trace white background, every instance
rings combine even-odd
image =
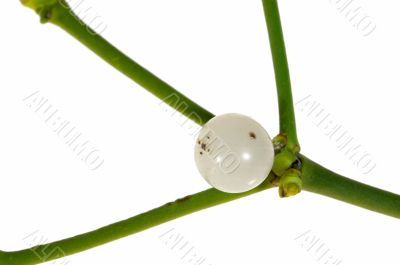
[[[33,12],[15,0],[2,3],[0,54],[0,115],[1,119],[0,146],[1,213],[0,226],[0,250],[15,250],[25,248],[32,244],[29,235],[35,232],[49,242],[82,233],[143,212],[185,195],[207,189],[208,185],[197,172],[193,157],[194,142],[188,131],[158,105],[160,101],[109,66],[66,33],[52,25],[41,25]],[[292,79],[295,102],[310,95],[372,155],[377,168],[365,175],[335,145],[313,119],[296,107],[298,127],[303,153],[337,172],[366,183],[400,193],[400,174],[397,169],[399,144],[398,103],[400,47],[398,10],[400,4],[396,1],[355,0],[353,8],[360,7],[376,25],[376,30],[366,37],[337,7],[336,1],[305,0],[301,1],[279,1]],[[229,0],[212,1],[174,0],[87,1],[83,4],[100,17],[107,27],[102,35],[137,61],[215,114],[238,112],[254,117],[274,136],[278,131],[278,116],[273,71],[261,1]],[[343,264],[398,264],[398,247],[400,232],[398,220],[317,195],[304,192],[294,198],[280,199],[276,190],[269,190],[243,199],[197,213],[89,251],[66,258],[69,264],[196,264],[181,260],[182,252],[172,249],[160,236],[171,229],[183,236],[184,240],[206,259],[205,265],[246,264],[259,265],[324,264],[296,238],[307,232],[316,238]],[[101,152],[105,162],[97,171],[90,170],[49,126],[42,117],[29,108],[23,99],[35,91],[39,92]]]

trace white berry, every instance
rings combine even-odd
[[[256,187],[265,180],[272,168],[274,157],[274,151],[272,142],[270,137],[263,127],[258,123],[249,117],[239,114],[224,114],[213,118],[206,123],[200,131],[195,146],[195,161],[200,173],[210,185],[219,190],[231,193],[238,193],[247,191]]]

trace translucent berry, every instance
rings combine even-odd
[[[265,180],[272,168],[274,157],[274,148],[270,137],[263,127],[258,123],[249,117],[239,114],[225,114],[215,117],[206,123],[200,131],[195,146],[195,161],[200,173],[210,185],[219,190],[231,193],[238,193],[250,190],[258,186]]]

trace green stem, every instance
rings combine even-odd
[[[27,265],[45,262],[87,250],[92,248],[133,234],[189,214],[238,199],[274,187],[271,183],[274,177],[270,176],[264,183],[249,192],[236,194],[223,193],[214,189],[210,189],[166,204],[150,211],[84,234],[47,244],[23,250],[11,252],[0,252],[0,265]],[[303,189],[315,193],[323,195],[374,211],[398,218],[400,218],[400,196],[377,188],[366,185],[339,175],[322,167],[311,160],[304,156],[300,155],[303,166]]]
[[[2,257],[0,252],[0,265],[25,265],[36,264],[53,260],[62,257],[87,250],[92,248],[127,236],[192,213],[253,194],[267,189],[272,187],[268,179],[262,184],[249,192],[232,194],[221,192],[214,189],[210,189],[175,201],[164,205],[160,207],[120,222],[115,223],[93,231],[52,243],[14,252],[6,252]]]
[[[280,133],[288,135],[288,140],[287,144],[290,149],[296,151],[300,150],[297,136],[294,107],[292,95],[290,77],[285,46],[277,0],[263,0],[264,11],[268,30],[270,45],[274,67],[278,99],[280,123]]]
[[[0,251],[0,265],[24,265],[41,263],[83,251],[121,238],[192,213],[262,191],[272,187],[269,177],[264,183],[251,191],[239,194],[230,194],[211,189],[183,198],[150,211],[136,216],[84,234],[47,244],[23,250],[11,252]],[[144,87],[159,98],[164,99],[177,95],[180,101],[190,108],[181,111],[185,115],[199,124],[204,124],[213,115],[171,87],[122,53],[100,36],[92,34],[84,24],[67,8],[62,0],[23,0],[24,4],[32,8],[40,14],[43,21],[49,21],[59,26],[68,32],[117,69]],[[350,203],[371,210],[395,217],[400,218],[400,196],[346,178],[336,174],[318,165],[304,156],[300,156],[303,164],[302,173],[303,189]],[[298,145],[289,74],[278,8],[276,0],[263,0],[270,39],[275,71],[278,92],[281,132],[288,135],[288,146],[294,150]],[[179,110],[175,101],[166,101],[173,107]]]
[[[90,28],[81,20],[76,16],[66,3],[60,0],[23,0],[22,3],[36,11],[41,17],[41,22],[49,22],[60,27],[70,34],[104,60],[118,70],[172,107],[201,126],[214,116],[214,115],[181,93],[159,78],[130,58],[123,53],[98,34],[94,34],[94,30]]]
[[[339,175],[321,166],[302,155],[303,165],[302,175],[303,185],[303,190],[308,191],[326,196],[348,203],[380,213],[398,218],[400,218],[400,196],[396,194],[373,187]]]

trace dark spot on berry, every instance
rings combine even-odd
[[[203,152],[200,151],[200,155],[203,155]]]
[[[203,150],[206,150],[206,145],[207,144],[203,143],[202,142],[201,147]]]
[[[254,132],[250,132],[249,135],[251,139],[256,139],[256,134]]]

